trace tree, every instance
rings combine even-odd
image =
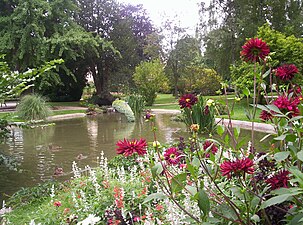
[[[76,19],[80,25],[93,34],[101,37],[108,41],[110,41],[119,54],[114,52],[102,49],[98,52],[100,58],[92,59],[90,63],[90,69],[93,76],[96,87],[97,102],[101,103],[111,103],[113,99],[109,92],[112,84],[118,87],[122,84],[127,85],[132,82],[131,77],[136,66],[142,61],[150,58],[143,49],[148,43],[146,42],[147,37],[155,32],[150,20],[142,6],[122,5],[113,0],[79,0],[77,3],[80,9],[79,13],[76,15]]]
[[[85,77],[89,67],[88,61],[93,56],[98,57],[98,49],[102,49],[106,45],[102,38],[93,36],[75,23],[73,16],[77,8],[73,0],[53,0],[49,1],[39,0],[31,0],[17,1],[2,1],[5,11],[0,14],[0,36],[3,37],[0,41],[0,52],[4,53],[11,69],[21,72],[28,68],[40,66],[46,61],[58,58],[63,58],[65,63],[60,66],[57,71],[52,71],[36,81],[36,91],[46,94],[53,100],[79,100],[86,81]]]
[[[168,86],[168,81],[165,75],[164,70],[164,65],[159,61],[161,60],[153,60],[155,61],[145,62],[141,62],[141,64],[136,67],[135,72],[133,76],[134,82],[136,83],[139,93],[145,98],[146,104],[147,106],[151,106],[154,102],[156,97],[156,93],[162,89],[166,89]]]
[[[205,54],[205,61],[207,65],[215,68],[225,79],[229,79],[230,75],[229,64],[235,64],[242,46],[246,38],[256,36],[258,28],[267,22],[270,23],[273,28],[281,32],[285,32],[289,35],[293,34],[298,37],[302,35],[302,28],[300,24],[302,21],[302,1],[298,0],[282,0],[280,1],[270,0],[212,0],[209,7],[205,7],[205,5],[201,4],[201,20],[202,27],[201,31],[206,32],[202,34],[206,51]],[[202,18],[210,18],[209,28],[205,27],[207,23]],[[205,15],[209,12],[209,16]]]
[[[180,90],[178,89],[180,79],[186,72],[186,68],[192,64],[195,58],[199,57],[201,56],[200,45],[198,40],[189,36],[187,36],[183,38],[177,41],[177,42],[174,49],[170,52],[167,63],[166,70],[170,77],[173,85],[174,91],[174,96],[178,96]]]

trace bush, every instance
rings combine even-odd
[[[147,106],[151,106],[154,102],[156,98],[156,93],[161,90],[162,90],[166,87],[168,87],[167,82],[168,84],[168,80],[164,73],[164,67],[159,60],[153,60],[155,61],[147,62],[143,62],[138,66],[136,67],[135,72],[133,76],[134,81],[136,84],[138,88],[139,93],[143,96]]]
[[[189,93],[193,92],[198,93],[204,95],[212,95],[216,94],[216,91],[220,89],[222,80],[215,70],[202,67],[198,65],[194,65],[187,68],[186,73],[180,80],[179,85],[179,89],[183,93]]]
[[[49,107],[46,103],[46,101],[42,96],[34,94],[30,95],[27,95],[22,98],[18,106],[17,107],[17,113],[19,117],[27,121],[42,120],[46,119],[47,117],[51,115],[51,111]]]

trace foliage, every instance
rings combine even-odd
[[[220,89],[222,80],[220,76],[216,73],[216,71],[212,69],[204,68],[202,66],[192,65],[188,66],[185,70],[185,74],[181,77],[180,82],[179,89],[180,89],[182,93],[190,93],[192,92],[203,95],[215,95],[218,90]],[[181,88],[180,86],[184,86]]]
[[[231,65],[230,67],[232,84],[236,87],[237,91],[241,92],[242,90],[246,89],[246,88],[252,92],[253,88],[253,80],[254,74],[257,74],[260,79],[260,74],[262,73],[262,69],[263,67],[258,64],[254,65],[251,64],[246,62],[240,62],[235,65]]]
[[[143,96],[139,95],[130,95],[126,97],[125,100],[128,104],[134,113],[135,117],[140,117],[143,111],[145,106],[145,102],[143,98]]]
[[[16,109],[19,117],[27,121],[42,120],[46,119],[51,113],[51,111],[45,100],[42,96],[35,94],[30,94],[32,95],[27,95],[23,97],[22,98]]]
[[[164,73],[164,71],[163,64],[158,60],[153,60],[155,61],[147,62],[143,62],[138,66],[136,68],[135,72],[133,76],[134,82],[136,83],[139,93],[143,96],[147,106],[151,106],[154,102],[156,97],[156,93],[162,89],[168,88],[167,87],[167,83],[168,81]]]
[[[119,99],[115,100],[112,104],[113,108],[119,112],[119,113],[123,113],[127,118],[128,122],[133,122],[135,121],[135,117],[134,113],[131,108],[128,104],[128,103],[123,100],[120,100]]]
[[[187,107],[182,109],[182,119],[181,119],[187,126],[189,130],[191,126],[191,125],[195,124],[199,125],[198,133],[212,133],[215,127],[215,113],[214,102],[211,100],[211,103],[207,104],[204,99],[203,96],[198,96],[198,100],[197,104],[193,105],[192,108],[187,108]]]
[[[256,36],[259,27],[268,22],[272,28],[280,32],[286,33],[288,35],[294,35],[297,37],[302,37],[302,28],[300,25],[303,19],[301,12],[302,12],[302,2],[298,0],[293,0],[289,1],[283,0],[279,1],[271,0],[262,1],[256,0],[213,0],[209,5],[203,4],[200,5],[200,31],[201,37],[204,41],[205,45],[205,56],[204,60],[206,65],[215,69],[224,80],[229,80],[230,76],[230,65],[235,63],[237,61],[242,44],[246,38]]]
[[[182,83],[181,79],[185,76],[189,77],[192,76],[191,71],[187,71],[186,69],[193,64],[195,59],[201,57],[200,45],[197,39],[187,36],[184,37],[178,40],[176,44],[169,54],[167,64],[165,69],[167,74],[168,74],[172,85],[174,90],[174,94],[177,98],[179,90],[183,94],[185,89],[177,90],[181,88],[180,82]]]

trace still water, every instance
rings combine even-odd
[[[128,123],[124,115],[114,113],[101,115],[94,117],[77,118],[68,120],[56,121],[54,126],[40,127],[32,129],[22,129],[14,128],[12,137],[4,145],[0,145],[6,154],[15,158],[19,164],[19,172],[9,170],[0,166],[0,204],[5,195],[10,195],[17,191],[22,187],[30,187],[47,180],[54,179],[53,175],[56,167],[62,167],[64,172],[68,174],[71,170],[71,165],[74,160],[82,168],[89,164],[92,167],[97,166],[97,158],[102,150],[109,159],[115,156],[116,142],[121,139],[126,138],[144,138],[149,142],[153,141],[153,135],[149,124],[143,121],[139,121],[135,123]],[[157,114],[156,124],[157,128],[157,139],[161,142],[173,142],[186,135],[186,129],[184,123],[176,122],[171,120],[172,114]],[[261,133],[257,133],[256,139],[259,140],[265,135]],[[84,156],[81,160],[77,159],[80,153]],[[247,131],[241,135],[249,137]],[[69,176],[62,177],[68,179]]]

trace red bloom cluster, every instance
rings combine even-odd
[[[195,95],[191,94],[186,94],[182,96],[179,100],[179,104],[181,109],[184,108],[190,108],[195,104],[197,103],[198,99]]]
[[[284,81],[291,80],[295,75],[296,74],[299,72],[297,68],[294,64],[285,64],[277,68],[275,73],[277,77],[278,77],[282,80]]]
[[[244,173],[252,174],[254,173],[254,169],[253,167],[254,165],[252,160],[248,158],[245,158],[241,159],[237,159],[234,161],[227,161],[223,162],[220,166],[221,170],[223,176],[227,176],[229,179],[233,176],[232,175],[238,176],[243,174]]]
[[[203,148],[205,152],[209,147],[210,149],[212,153],[212,154],[216,154],[218,150],[218,148],[215,144],[215,143],[212,142],[207,140],[207,142],[206,140],[203,144]],[[208,152],[206,155],[207,159],[208,157],[209,159],[210,155]]]
[[[262,110],[260,114],[260,118],[264,121],[268,121],[272,119],[273,118],[273,114],[265,110]]]
[[[266,180],[265,182],[271,185],[271,189],[274,190],[282,187],[287,188],[288,186],[288,180],[291,179],[287,176],[291,173],[289,171],[285,170],[281,170],[276,174]]]
[[[170,164],[172,165],[176,165],[180,162],[181,156],[182,158],[181,154],[178,150],[178,148],[174,147],[170,147],[172,148],[169,148],[165,151],[164,156],[165,160]]]
[[[258,38],[253,38],[249,40],[242,46],[242,48],[241,55],[244,60],[248,62],[259,62],[261,58],[263,61],[270,52],[270,50],[268,46],[265,42]]]
[[[122,154],[127,157],[127,156],[131,156],[132,154],[136,153],[139,155],[143,155],[147,153],[146,148],[147,148],[147,144],[145,140],[144,139],[136,140],[135,139],[131,141],[127,140],[124,138],[123,142],[122,140],[118,141],[116,145],[119,147],[116,150],[117,154]]]
[[[52,204],[56,207],[60,207],[62,204],[60,201],[56,201]]]
[[[299,115],[299,111],[298,106],[300,102],[299,98],[288,98],[285,96],[280,96],[272,103],[275,105],[283,112],[285,113],[290,112],[290,117]]]

